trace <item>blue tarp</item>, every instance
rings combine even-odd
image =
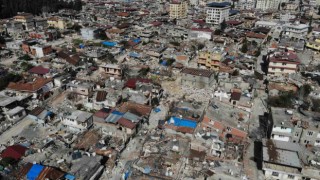
[[[142,173],[146,174],[149,174],[151,172],[151,168],[148,166],[144,168],[144,172]]]
[[[114,111],[110,114],[109,115],[105,120],[106,122],[113,123],[117,123],[117,122],[124,114],[118,111]]]
[[[34,164],[31,168],[27,174],[27,180],[36,180],[36,179],[41,172],[44,168],[44,166],[38,164]]]
[[[129,56],[132,57],[136,58],[140,57],[140,54],[134,52],[130,52]]]
[[[157,113],[161,111],[161,109],[159,108],[155,108],[154,111],[155,112]]]
[[[197,125],[197,122],[191,120],[183,119],[178,118],[173,116],[174,117],[171,117],[168,121],[169,124],[172,124],[173,122],[174,126],[181,127],[186,127],[195,129]]]
[[[104,44],[102,45],[113,47],[117,45],[117,43],[116,42],[112,42],[106,41],[101,43]]]
[[[133,39],[133,42],[136,43],[140,43],[141,41],[141,39],[139,38],[135,39]]]
[[[70,180],[75,180],[76,179],[75,176],[74,176],[70,174],[66,174],[64,177],[65,179]]]
[[[161,65],[166,66],[167,65],[167,61],[166,60],[162,60]]]
[[[86,46],[84,44],[80,44],[79,47],[81,49],[82,49]]]

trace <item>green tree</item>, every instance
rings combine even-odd
[[[248,43],[246,37],[243,41],[242,46],[240,50],[242,53],[247,53],[248,49]]]
[[[254,56],[258,57],[259,55],[260,57],[261,52],[261,48],[260,45],[256,51],[255,50]]]
[[[281,3],[281,8],[284,9],[286,5],[286,3],[284,2]]]
[[[311,16],[311,19],[310,17],[309,22],[308,33],[312,32],[313,27],[312,26],[313,16]]]
[[[223,33],[226,28],[227,26],[226,20],[225,22],[225,18],[220,24],[220,28]]]

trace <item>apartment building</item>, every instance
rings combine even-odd
[[[297,22],[290,24],[288,24],[284,25],[283,34],[284,35],[291,37],[299,38],[304,37],[308,34],[309,26],[308,24],[299,24],[301,23],[297,21]]]
[[[13,18],[15,22],[19,22],[22,23],[23,30],[32,30],[30,29],[34,28],[34,26],[33,15],[29,13],[21,13],[17,15]]]
[[[207,4],[206,11],[206,23],[210,24],[219,25],[224,20],[228,21],[229,19],[229,17],[230,3],[226,2],[218,3],[212,2],[214,3]]]
[[[272,10],[270,9],[274,10],[278,9],[280,4],[284,2],[288,2],[288,0],[256,0],[256,9],[265,10]]]
[[[296,73],[298,70],[298,65],[300,64],[300,60],[296,54],[292,52],[285,52],[281,51],[283,52],[276,52],[268,56],[269,62],[268,71],[268,75],[280,75]]]
[[[197,60],[198,66],[207,68],[215,71],[219,71],[220,67],[220,61],[221,61],[223,56],[222,51],[215,51],[211,52],[207,51],[201,51],[203,52],[199,52],[198,61]]]
[[[255,6],[255,0],[239,0],[236,5],[237,8],[243,10],[249,10],[254,8]]]
[[[48,26],[53,27],[59,29],[66,29],[67,23],[64,19],[56,17],[51,17],[47,19]]]
[[[172,0],[170,3],[170,19],[179,19],[186,18],[187,16],[188,9],[188,5],[186,1],[180,0]]]

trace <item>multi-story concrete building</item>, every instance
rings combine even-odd
[[[300,64],[300,60],[298,56],[295,53],[291,52],[287,52],[281,51],[283,52],[276,52],[268,56],[269,63],[268,70],[268,75],[280,75],[296,73],[298,70],[298,65]]]
[[[283,31],[283,35],[290,36],[288,37],[300,38],[304,37],[308,34],[309,26],[308,24],[300,24],[298,21],[292,24],[288,24],[284,25]]]
[[[170,13],[170,19],[179,19],[186,18],[187,16],[188,9],[188,5],[186,1],[180,0],[172,0],[170,3],[170,10],[169,15]]]
[[[228,21],[229,19],[229,17],[230,3],[225,2],[219,3],[218,3],[212,2],[214,3],[207,4],[206,11],[206,23],[211,24],[219,25],[224,20]]]
[[[284,2],[288,2],[288,0],[256,0],[256,9],[264,10],[273,9],[273,10],[278,9],[280,4]]]
[[[272,130],[271,131],[271,139],[288,142],[298,143],[300,139],[302,132],[302,128],[293,124],[293,121],[299,121],[300,119],[299,113],[293,110],[289,110],[284,108],[281,108],[271,107],[271,114],[272,127],[268,127],[268,131]]]
[[[64,19],[56,17],[51,17],[47,19],[48,26],[53,27],[59,29],[65,29],[67,25],[66,25],[67,23]]]
[[[70,113],[63,114],[65,115],[61,117],[61,122],[63,125],[63,126],[72,131],[81,132],[86,130],[92,127],[93,123],[93,115],[94,114],[83,111],[77,110]]]
[[[219,71],[220,67],[220,61],[221,61],[223,56],[223,52],[216,48],[215,51],[211,52],[207,51],[203,51],[199,53],[198,60],[198,66],[204,67],[208,69],[213,69],[211,70]]]
[[[192,68],[186,68],[182,70],[182,74],[181,83],[183,85],[189,86],[197,88],[211,88],[214,82],[214,74],[212,71],[208,70]]]
[[[240,9],[246,10],[253,9],[255,6],[255,0],[239,0],[236,5],[237,8]]]
[[[21,13],[17,15],[13,18],[15,22],[21,22],[22,24],[23,30],[30,30],[36,26],[34,26],[33,15],[29,13]]]

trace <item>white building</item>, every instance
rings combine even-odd
[[[295,24],[288,24],[284,25],[283,35],[286,35],[290,37],[295,37],[299,38],[304,37],[308,34],[309,25],[305,24],[301,24],[298,22],[293,23]]]
[[[268,9],[277,10],[279,8],[279,4],[280,6],[282,2],[288,2],[288,0],[256,0],[256,9],[265,10],[270,10]]]
[[[81,31],[81,35],[84,40],[93,40],[94,38],[94,33],[95,29],[91,28],[82,28]]]
[[[277,23],[272,21],[258,21],[255,23],[255,27],[259,27],[272,28],[277,26]]]
[[[78,110],[74,111],[70,114],[66,114],[66,116],[61,117],[61,122],[63,125],[65,127],[72,131],[76,131],[79,132],[84,131],[90,128],[93,124],[93,115],[94,114],[83,111]]]
[[[20,120],[26,116],[26,112],[24,108],[19,106],[18,106],[14,108],[5,112],[7,119],[9,119],[11,121],[16,122]]]
[[[236,6],[237,8],[241,10],[245,10],[254,9],[255,7],[255,0],[239,0]]]
[[[230,3],[224,2],[222,3],[211,3],[207,5],[206,10],[206,23],[211,24],[219,25],[224,20],[228,21],[229,19],[229,17]]]

